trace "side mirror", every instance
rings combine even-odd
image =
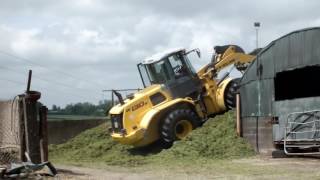
[[[186,55],[190,53],[195,51],[200,59],[201,55],[201,54],[199,49],[197,48],[198,49],[194,49],[189,51],[185,53]]]
[[[199,49],[197,49],[195,50],[199,58],[201,58],[201,54]]]

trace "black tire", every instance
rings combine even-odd
[[[287,158],[289,157],[285,154],[284,150],[275,150],[273,151],[272,152],[272,158]]]
[[[172,147],[173,146],[173,142],[168,142],[166,141],[162,138],[161,138],[155,143],[158,143],[156,144],[160,146],[158,147],[161,147],[163,149],[168,149]]]
[[[160,130],[160,133],[163,141],[170,144],[171,143],[175,141],[181,139],[176,135],[178,134],[177,129],[178,131],[181,127],[177,127],[177,125],[179,126],[179,123],[187,121],[192,125],[192,129],[194,129],[199,126],[200,121],[199,117],[195,114],[195,112],[189,109],[176,109],[178,110],[171,111],[166,117],[162,123]]]
[[[224,94],[225,104],[227,108],[227,110],[228,110],[232,109],[236,107],[236,95],[238,87],[238,84],[240,79],[238,77],[237,79],[233,79],[228,85],[226,88],[226,90]]]

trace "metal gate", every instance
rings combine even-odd
[[[314,111],[296,112],[288,114],[286,123],[285,127],[284,142],[284,150],[287,155],[320,155],[319,149],[320,147],[320,110],[312,110]]]

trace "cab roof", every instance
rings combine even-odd
[[[184,48],[176,48],[172,49],[169,49],[160,53],[157,53],[149,57],[145,58],[142,62],[142,64],[151,64],[159,61],[171,55],[172,54],[182,51],[186,51],[185,50]]]

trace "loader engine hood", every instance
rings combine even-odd
[[[135,145],[137,141],[141,140],[143,138],[144,134],[143,135],[144,129],[139,125],[145,115],[153,108],[163,103],[172,98],[163,87],[162,85],[153,85],[135,93],[131,99],[125,99],[123,104],[118,104],[112,108],[109,112],[111,119],[112,128],[110,129],[113,139],[121,143]]]
[[[124,112],[124,110],[128,111],[132,110],[134,111],[140,107],[141,106],[145,106],[143,105],[142,105],[142,101],[143,101],[150,96],[162,90],[161,85],[152,85],[142,90],[135,93],[134,92],[133,98],[130,99],[128,98],[124,100],[124,104],[121,105],[120,103],[112,107],[109,112],[110,116],[112,114],[120,114]],[[140,105],[136,105],[139,104],[140,101]],[[146,103],[148,103],[147,101]]]

